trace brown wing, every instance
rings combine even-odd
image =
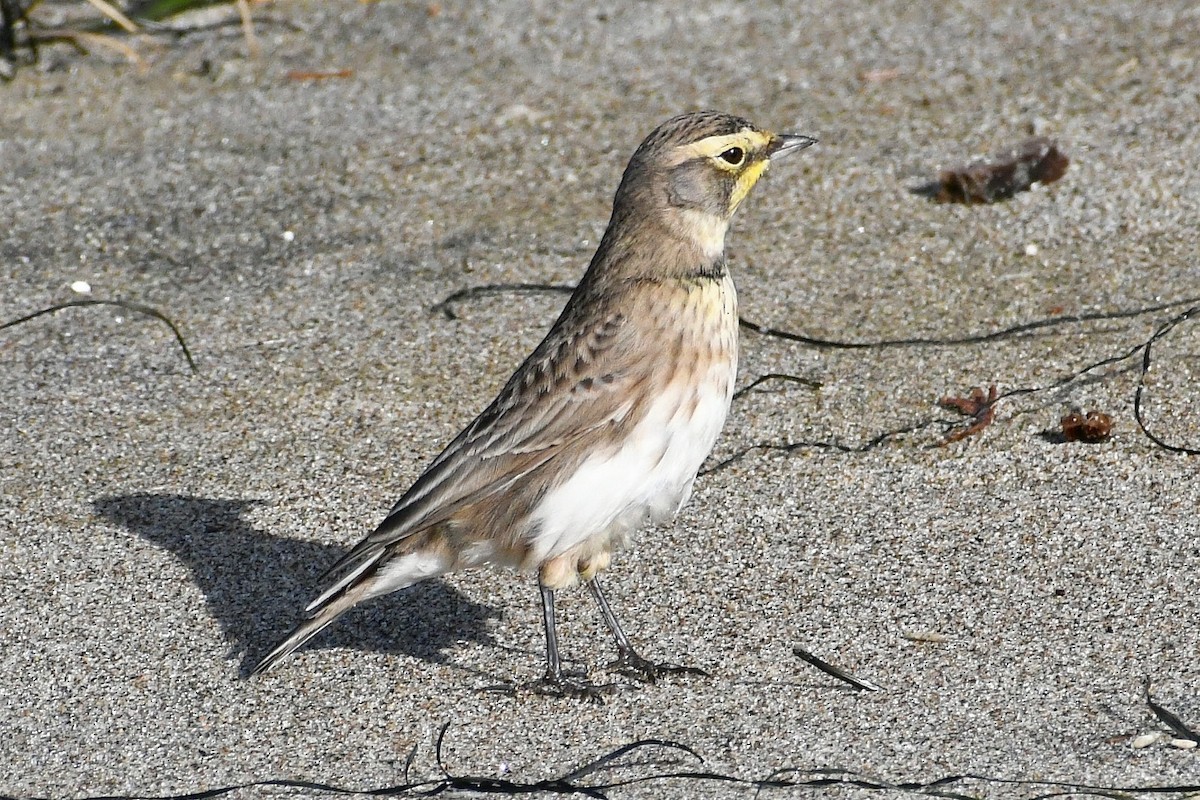
[[[631,410],[631,387],[642,379],[645,367],[630,357],[637,334],[624,312],[595,296],[586,304],[572,302],[539,346],[518,369],[490,406],[450,443],[392,509],[383,522],[329,571],[351,570],[338,584],[351,581],[386,549],[415,533],[448,520],[455,512],[490,495],[501,492],[563,451],[566,447],[606,425],[624,418]],[[573,310],[582,305],[591,305],[586,316]]]

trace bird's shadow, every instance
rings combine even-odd
[[[345,552],[344,548],[290,539],[258,531],[242,517],[257,501],[212,499],[168,494],[132,494],[102,497],[93,502],[94,510],[102,517],[173,553],[188,566],[212,613],[232,645],[233,655],[241,654],[240,675],[247,676],[259,658],[299,621],[302,609],[314,595],[321,574]],[[344,647],[407,655],[435,663],[446,663],[445,650],[457,642],[470,641],[494,644],[486,623],[501,614],[494,607],[474,602],[436,578],[353,609],[331,627],[316,636],[308,647]]]

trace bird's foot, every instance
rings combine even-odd
[[[653,684],[661,677],[669,675],[690,675],[707,677],[709,673],[699,668],[666,663],[657,663],[643,657],[631,649],[620,651],[616,660],[609,665],[609,669],[625,676],[647,683]]]
[[[537,694],[555,697],[564,697],[586,701],[603,705],[607,696],[612,694],[619,688],[618,684],[593,684],[585,678],[575,678],[547,672],[542,678],[527,685],[526,688]]]

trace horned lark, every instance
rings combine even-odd
[[[773,160],[816,142],[808,136],[771,134],[736,116],[708,111],[676,116],[653,131],[634,153],[615,196],[610,223],[585,274],[553,327],[492,402],[429,466],[375,530],[332,567],[328,575],[339,575],[306,609],[306,618],[255,667],[255,673],[269,669],[354,605],[451,571],[489,563],[538,573],[547,646],[545,675],[533,688],[547,693],[594,697],[603,688],[564,675],[555,633],[554,592],[582,581],[596,601],[618,649],[617,671],[648,682],[670,671],[695,671],[652,662],[637,654],[606,601],[599,578],[613,555],[643,523],[668,521],[689,497],[697,471],[713,446],[730,407],[737,362],[738,321],[735,288],[726,266],[723,241],[733,214]]]

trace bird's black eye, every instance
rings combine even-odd
[[[738,166],[745,160],[745,151],[739,147],[732,147],[720,153],[719,157],[730,165]]]

